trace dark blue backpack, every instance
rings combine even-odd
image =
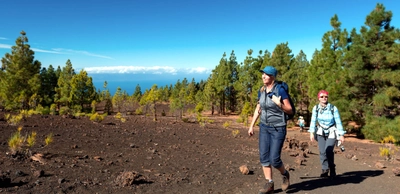
[[[274,92],[275,94],[279,94],[279,90],[281,87],[286,91],[288,95],[288,99],[290,103],[292,110],[292,114],[288,114],[284,113],[285,115],[286,120],[290,120],[293,119],[296,113],[296,111],[295,106],[292,100],[289,92],[289,88],[287,84],[288,83],[286,83],[282,81],[276,81],[276,86],[275,84]]]

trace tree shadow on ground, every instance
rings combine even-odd
[[[370,177],[373,177],[378,176],[383,174],[383,170],[376,170],[372,171],[357,171],[347,172],[340,175],[337,175],[334,179],[315,177],[300,177],[300,179],[312,179],[290,185],[289,190],[285,193],[296,193],[302,191],[311,191],[319,188],[322,187],[337,186],[343,184],[358,184]]]

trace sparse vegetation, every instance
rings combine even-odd
[[[57,108],[56,104],[51,104],[50,107],[50,114],[52,115],[56,115],[56,106]]]
[[[90,120],[94,122],[98,122],[98,123],[104,120],[105,114],[108,114],[106,113],[103,115],[96,113],[95,113],[90,116]]]
[[[189,118],[185,117],[183,117],[182,120],[183,122],[188,123],[189,122]]]
[[[35,111],[39,114],[43,115],[47,115],[50,114],[50,110],[48,106],[44,107],[41,105],[39,105],[37,106]]]
[[[13,154],[17,153],[18,150],[20,150],[23,144],[23,138],[21,137],[21,133],[22,132],[18,131],[14,133],[9,140],[8,143],[11,153]]]
[[[245,102],[244,106],[243,107],[238,120],[241,122],[239,123],[245,123],[243,124],[247,127],[249,124],[248,118],[251,113],[252,109],[252,107],[250,107],[250,103],[249,102]]]
[[[27,156],[31,155],[31,148],[35,145],[37,133],[33,131],[31,134],[24,136],[21,135],[22,129],[22,127],[18,127],[17,131],[11,136],[8,142],[9,148],[11,152],[12,156],[13,155],[21,154]]]
[[[126,118],[122,115],[123,114],[119,112],[113,117],[116,119],[122,122],[122,123],[126,122]]]
[[[59,114],[62,115],[67,115],[71,114],[71,111],[69,107],[63,106],[65,107],[61,107],[59,111]]]
[[[206,119],[206,122],[212,124],[216,121],[213,120],[211,119]]]
[[[47,135],[45,139],[45,146],[47,146],[51,143],[53,142],[53,134],[51,133]]]
[[[223,123],[223,127],[226,129],[228,129],[231,125],[231,121],[227,121]]]
[[[235,138],[240,134],[240,130],[239,129],[235,129],[231,131],[233,132],[232,133],[233,137],[235,137]]]
[[[388,136],[383,138],[384,139],[380,142],[385,145],[383,146],[385,147],[379,147],[380,153],[379,151],[380,155],[381,156],[385,157],[386,160],[392,160],[395,156],[395,151],[397,151],[398,150],[394,143],[396,143],[396,139],[391,135]]]
[[[140,107],[135,110],[135,114],[138,115],[142,115],[143,113],[143,109],[141,105]]]
[[[23,115],[21,114],[15,115],[7,114],[6,113],[5,118],[9,124],[15,126],[19,124],[23,118]]]
[[[36,142],[36,137],[37,133],[36,132],[32,132],[27,138],[26,140],[27,144],[27,145],[30,149]]]
[[[395,144],[396,142],[396,140],[393,135],[389,135],[389,136],[382,138],[384,139],[380,142],[383,143],[388,143]]]

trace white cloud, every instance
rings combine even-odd
[[[8,40],[8,39],[4,37],[0,37],[0,40]]]
[[[38,52],[47,53],[62,54],[61,52],[49,50],[44,50],[35,48],[31,48],[33,51]]]
[[[177,68],[166,66],[154,66],[150,67],[140,66],[107,66],[103,67],[92,67],[84,68],[86,72],[91,73],[122,73],[143,74],[170,74],[175,75],[183,73],[184,74],[209,74],[212,70],[201,67],[189,68]]]
[[[188,73],[208,73],[208,75],[211,71],[212,70],[202,67],[197,67],[195,68],[188,68],[186,69]]]
[[[13,46],[6,44],[0,44],[0,48],[9,49]]]
[[[62,54],[78,54],[95,57],[109,59],[113,59],[112,57],[101,55],[96,54],[88,52],[89,51],[81,51],[70,49],[57,48],[49,50],[45,50],[36,48],[31,48],[33,51],[38,52],[45,53]],[[11,49],[12,45],[4,44],[0,44],[0,50],[1,48],[6,49]],[[1,36],[0,38],[1,40]]]
[[[114,59],[111,57],[102,55],[91,53],[87,51],[82,51],[70,49],[56,48],[52,49],[57,52],[63,52],[72,53],[85,55],[90,56],[101,58],[110,59]]]
[[[32,48],[30,49],[36,52],[51,53],[58,54],[62,54],[59,52],[50,50],[46,50],[34,48]],[[0,48],[9,49],[13,48],[12,47],[12,45],[4,44],[0,44]]]

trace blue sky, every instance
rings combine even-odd
[[[134,72],[175,74],[180,72],[207,73],[217,65],[225,51],[228,55],[234,50],[239,63],[243,61],[249,49],[253,49],[255,57],[260,49],[272,52],[277,44],[288,42],[293,54],[297,55],[302,49],[310,59],[314,51],[321,48],[321,39],[324,33],[331,30],[330,19],[336,13],[342,23],[342,28],[359,30],[364,24],[365,18],[375,7],[378,2],[393,12],[392,26],[400,28],[400,1],[394,0],[373,1],[369,0],[338,0],[334,1],[316,0],[232,0],[228,1],[214,0],[99,0],[66,1],[44,0],[20,0],[16,1],[0,0],[2,7],[0,14],[0,58],[10,51],[21,30],[26,31],[30,46],[35,52],[35,59],[41,61],[43,67],[47,67],[51,64],[55,67],[59,66],[63,67],[69,58],[77,71],[83,68],[90,73],[103,72],[130,73]]]

